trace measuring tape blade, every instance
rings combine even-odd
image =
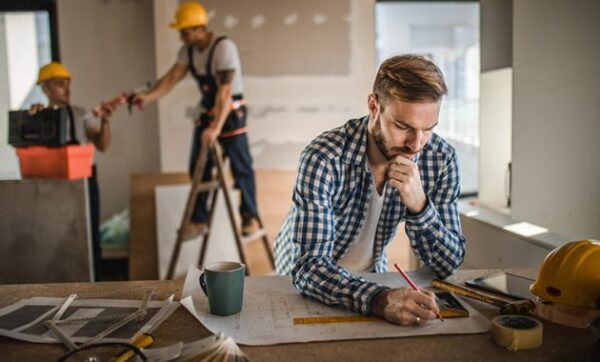
[[[294,325],[300,325],[323,324],[348,323],[383,321],[382,319],[377,317],[361,316],[357,315],[355,316],[331,316],[309,317],[304,317],[294,318],[293,321]]]

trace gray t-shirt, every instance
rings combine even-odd
[[[225,38],[218,43],[214,51],[212,62],[212,74],[216,77],[217,71],[224,70],[234,70],[232,82],[232,94],[243,94],[243,89],[241,65],[238,49],[235,43],[230,38]],[[206,71],[206,63],[208,59],[208,55],[211,48],[219,36],[213,33],[212,41],[202,52],[197,47],[193,47],[193,60],[194,66],[198,75],[204,75]],[[188,67],[188,45],[183,45],[178,52],[177,63]]]

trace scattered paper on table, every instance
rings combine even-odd
[[[52,319],[65,300],[64,298],[35,297],[24,299],[7,307],[0,309],[0,335],[29,342],[44,343],[61,343],[55,336],[43,323],[47,320]],[[164,301],[149,301],[147,308],[147,314],[142,322],[133,321],[125,325],[103,339],[104,342],[128,342],[138,333],[144,333],[151,332],[174,312],[180,304],[171,297]],[[60,320],[97,317],[120,314],[129,314],[137,310],[140,304],[140,300],[90,299],[76,299],[65,311]],[[61,331],[66,334],[74,343],[82,343],[98,334],[116,322],[113,320],[101,322],[97,321],[77,322],[61,325]]]

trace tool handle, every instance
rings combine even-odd
[[[499,307],[503,307],[511,301],[505,299],[481,293],[477,291],[453,284],[452,283],[437,279],[433,279],[431,283],[432,286],[439,289],[452,292],[458,295],[471,298]]]
[[[119,106],[123,104],[127,103],[129,95],[127,93],[123,92],[122,94],[107,101],[103,101],[92,110],[95,117],[100,117],[102,114],[102,108],[103,106],[107,106],[110,108],[116,109]]]
[[[111,99],[107,101],[104,101],[100,104],[94,107],[92,111],[95,117],[100,117],[102,114],[102,106],[107,106],[111,108],[115,109],[121,105],[126,103],[128,104],[129,112],[131,113],[133,105],[138,105],[134,100],[135,96],[140,93],[144,92],[152,86],[152,82],[148,82],[142,86],[138,87],[133,90],[129,92],[123,92],[118,96]]]

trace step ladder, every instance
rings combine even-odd
[[[227,210],[234,236],[240,260],[244,264],[246,264],[246,274],[249,275],[249,271],[243,245],[254,240],[262,239],[262,243],[266,251],[272,269],[274,270],[274,258],[261,217],[257,216],[260,229],[248,236],[242,236],[240,230],[236,224],[234,210],[223,170],[223,164],[222,151],[217,141],[209,150],[206,147],[202,147],[196,163],[190,191],[187,200],[185,209],[180,226],[177,232],[177,238],[172,253],[168,269],[167,279],[173,279],[176,265],[178,261],[182,243],[189,240],[194,240],[196,237],[186,240],[183,239],[183,230],[187,223],[191,222],[191,218],[198,194],[205,192],[211,192],[208,211],[209,215],[207,222],[207,231],[203,234],[197,236],[203,236],[200,252],[198,266],[203,267],[205,255],[211,232],[217,197],[220,190],[223,192]],[[216,170],[216,178],[207,182],[202,182],[202,177],[209,155],[213,159]]]

